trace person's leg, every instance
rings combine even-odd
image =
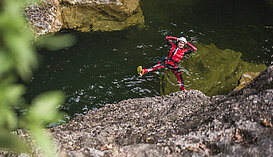
[[[176,70],[172,70],[172,71],[175,75],[176,76],[181,90],[185,90],[184,83],[182,75],[182,73],[178,67]]]
[[[160,63],[157,64],[149,68],[144,68],[144,73],[147,73],[161,68],[165,68],[165,66]]]
[[[147,73],[161,68],[165,68],[164,63],[166,61],[161,60],[156,63],[156,64],[149,68],[144,68],[143,70],[142,66],[140,66],[137,68],[138,74],[142,76],[142,75]]]

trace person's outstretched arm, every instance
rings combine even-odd
[[[191,49],[189,49],[184,53],[185,55],[191,53],[198,50],[197,49],[197,48],[190,43],[188,41],[187,44]]]
[[[169,46],[174,46],[174,43],[170,40],[177,40],[177,37],[167,36],[165,37]]]

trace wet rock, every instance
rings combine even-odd
[[[233,90],[238,90],[242,88],[248,84],[249,83],[261,73],[259,72],[245,72],[247,73],[243,73],[240,79],[240,84]]]
[[[38,35],[43,34],[56,32],[63,28],[74,29],[85,32],[90,31],[108,31],[121,30],[131,26],[140,25],[144,25],[144,18],[141,10],[139,4],[139,0],[44,0],[41,5],[36,5],[30,6],[25,9],[27,19],[32,26],[34,30]]]
[[[28,21],[37,35],[45,34],[49,33],[53,33],[59,31],[63,26],[63,25],[60,8],[59,7],[59,1],[57,0],[47,0],[43,2],[43,5],[34,5],[30,6],[25,9],[25,15]]]
[[[252,82],[240,90],[232,92],[228,95],[219,95],[212,97],[208,97],[198,90],[180,91],[169,95],[146,98],[128,99],[115,104],[108,104],[96,111],[90,111],[85,115],[76,117],[68,123],[50,129],[52,133],[59,145],[60,150],[68,155],[72,154],[78,156],[209,156],[213,155],[220,156],[273,156],[273,130],[272,126],[273,118],[273,84],[272,80],[273,74],[273,65],[263,72]]]
[[[92,30],[93,31],[106,31],[121,30],[126,28],[130,26],[139,25],[144,25],[144,18],[141,10],[139,4],[139,0],[88,0],[90,1],[84,0],[63,0],[63,5],[61,5],[63,18],[64,27],[67,28],[79,30],[84,32]]]

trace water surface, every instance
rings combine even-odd
[[[28,90],[26,97],[30,99],[43,92],[50,90],[61,90],[65,92],[66,96],[66,102],[62,105],[62,109],[67,112],[69,116],[73,116],[86,113],[89,109],[97,109],[107,103],[116,103],[124,99],[146,97],[160,95],[160,71],[153,72],[143,77],[139,77],[136,73],[136,68],[138,65],[149,66],[158,58],[167,56],[167,49],[165,38],[166,35],[178,36],[185,36],[194,46],[213,44],[219,49],[229,49],[242,54],[241,59],[246,62],[270,65],[272,61],[273,44],[273,7],[260,0],[244,0],[238,1],[232,0],[228,1],[220,0],[216,1],[202,0],[173,0],[169,1],[163,0],[141,0],[141,6],[145,19],[145,27],[140,29],[135,26],[123,31],[109,32],[92,32],[88,33],[70,32],[77,38],[77,43],[72,47],[55,52],[44,49],[39,50],[41,63],[40,68],[35,74],[31,82],[27,84]]]

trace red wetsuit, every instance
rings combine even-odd
[[[190,48],[191,49],[186,49],[182,48],[182,49],[177,46],[177,44],[175,44],[170,40],[177,40],[177,37],[167,36],[166,35],[166,39],[170,47],[170,51],[168,57],[160,60],[156,62],[156,64],[150,68],[146,68],[144,69],[144,73],[147,73],[155,70],[161,68],[167,68],[171,70],[176,76],[178,80],[179,85],[181,90],[184,90],[184,84],[181,70],[179,69],[178,64],[180,62],[184,55],[188,54],[197,50],[198,49],[188,42],[187,42],[186,46],[187,44]]]
[[[192,45],[188,41],[187,44],[191,49],[187,49],[181,48],[183,49],[177,48],[179,47],[170,40],[177,40],[177,37],[166,36],[166,40],[167,39],[169,45],[171,46],[171,50],[170,50],[168,58],[172,59],[176,62],[179,63],[181,59],[182,59],[184,55],[195,51],[198,49]]]

